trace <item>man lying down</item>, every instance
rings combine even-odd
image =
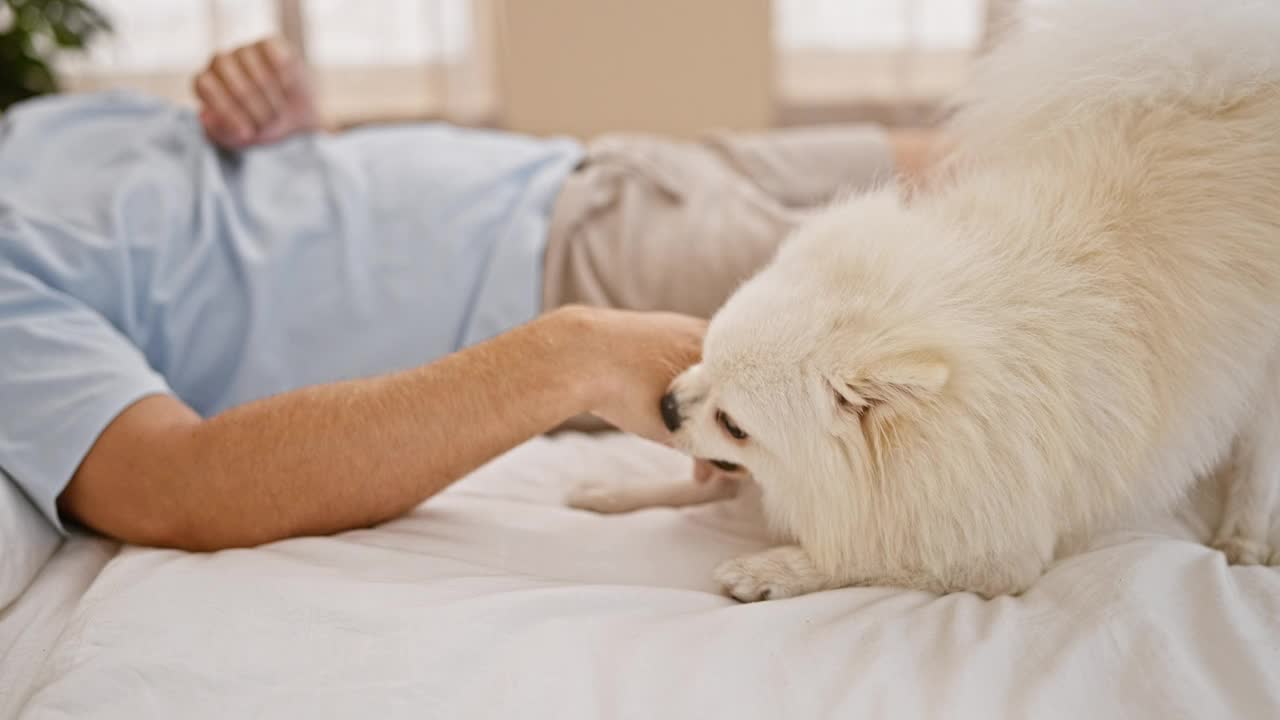
[[[5,115],[0,143],[0,469],[58,526],[68,519],[124,541],[205,551],[365,526],[405,512],[492,457],[588,411],[626,431],[664,442],[658,401],[675,374],[698,359],[704,319],[766,259],[807,208],[860,187],[915,169],[924,151],[919,139],[866,127],[715,139],[698,144],[609,136],[587,144],[418,124],[323,135],[303,67],[283,42],[272,39],[217,56],[195,80],[199,114],[124,93],[61,97],[28,102]]]

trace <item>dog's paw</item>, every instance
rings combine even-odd
[[[725,561],[715,568],[713,575],[729,595],[742,602],[782,599],[801,595],[834,586],[826,576],[816,569],[806,552],[798,546],[786,546],[759,553]]]
[[[1214,539],[1211,546],[1225,554],[1229,564],[1234,565],[1253,565],[1280,564],[1280,553],[1273,553],[1270,547],[1262,542],[1236,535]]]
[[[618,485],[600,482],[585,482],[571,489],[566,496],[565,502],[569,507],[604,514],[612,514],[628,512],[637,508],[633,492],[629,492],[627,488]]]

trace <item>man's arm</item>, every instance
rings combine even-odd
[[[61,510],[105,534],[134,543],[201,550],[254,545],[296,535],[329,533],[368,525],[400,515],[495,456],[579,413],[595,411],[616,426],[660,441],[666,437],[656,408],[673,375],[697,360],[704,323],[681,316],[566,307],[508,333],[419,368],[386,376],[300,389],[240,406],[204,421],[174,397],[154,396],[135,403],[113,421],[93,446],[59,500]]]

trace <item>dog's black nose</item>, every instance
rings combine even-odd
[[[673,393],[667,392],[661,399],[660,406],[660,410],[663,421],[668,430],[674,432],[678,430],[682,422],[676,398]]]

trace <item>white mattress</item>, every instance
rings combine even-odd
[[[1208,530],[1196,512],[1149,528],[1111,535],[1085,554],[1061,562],[1025,596],[985,602],[971,595],[942,596],[873,588],[847,589],[776,602],[741,606],[719,594],[709,572],[721,558],[762,546],[754,517],[732,504],[604,517],[563,508],[559,499],[571,482],[594,477],[664,478],[684,474],[687,464],[666,451],[626,438],[538,440],[495,462],[411,516],[375,529],[206,555],[127,548],[107,564],[76,608],[29,689],[25,718],[340,718],[915,718],[1280,718],[1280,568],[1228,568],[1220,555],[1196,543]]]

